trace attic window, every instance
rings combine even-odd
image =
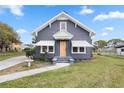
[[[60,31],[67,31],[67,23],[65,22],[60,22]]]

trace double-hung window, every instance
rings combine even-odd
[[[47,46],[42,46],[42,52],[45,52],[43,53],[47,52]]]
[[[85,54],[86,52],[86,47],[81,47],[75,46],[73,47],[72,48],[72,53],[75,54],[79,54],[77,53],[81,54]]]
[[[54,46],[41,46],[41,53],[46,53],[44,52],[50,53],[54,53],[55,51],[54,50]]]
[[[67,22],[60,22],[60,31],[67,31]]]
[[[73,47],[73,51],[74,53],[78,52],[78,47]]]
[[[49,46],[48,48],[48,52],[53,53],[54,51],[54,50],[53,46]]]

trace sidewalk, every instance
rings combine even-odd
[[[27,59],[27,57],[23,56],[19,56],[17,57],[10,58],[2,61],[0,61],[0,70],[2,70],[15,65],[20,63],[25,62],[23,61]]]
[[[56,65],[45,67],[40,68],[36,69],[29,70],[20,72],[18,72],[6,75],[0,76],[0,83],[8,81],[13,80],[27,76],[35,75],[36,74],[48,71],[53,70],[67,66],[71,65],[68,63],[57,63]]]

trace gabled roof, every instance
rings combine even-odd
[[[90,33],[90,37],[91,36],[95,35],[95,32],[83,24],[81,23],[77,20],[69,15],[65,12],[64,11],[60,13],[45,23],[41,26],[35,29],[32,33],[33,34],[35,34],[36,32],[36,34],[47,26],[54,22],[55,21],[59,19],[67,19],[75,23],[76,24]]]
[[[124,47],[124,45],[119,45],[115,46],[115,48],[120,48]]]
[[[72,38],[74,36],[72,34],[67,31],[60,31],[56,32],[53,36],[55,39],[60,40],[67,40]]]

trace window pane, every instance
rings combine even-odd
[[[80,47],[79,50],[79,52],[84,52],[84,47]]]
[[[42,52],[47,52],[47,46],[42,46]]]
[[[78,52],[78,48],[77,47],[73,47],[73,52]]]
[[[121,49],[121,52],[124,52],[124,49]]]
[[[60,27],[61,30],[66,30],[66,23],[64,22],[62,22],[60,23],[61,27],[60,25],[61,29]]]
[[[49,46],[49,51],[47,52],[53,52],[53,46]]]

